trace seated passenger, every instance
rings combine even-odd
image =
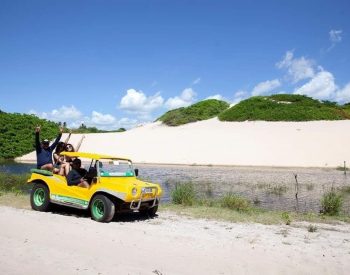
[[[67,184],[70,186],[77,186],[81,187],[88,188],[90,187],[87,181],[85,181],[83,177],[87,174],[87,170],[82,168],[81,167],[81,160],[77,158],[75,158],[72,162],[72,168],[69,172],[66,178],[67,178]]]
[[[70,170],[72,161],[72,158],[65,156],[60,167],[58,174],[62,175],[63,176],[67,176]],[[76,151],[73,146],[73,145],[69,143],[65,145],[64,151],[69,152],[78,152],[83,141],[85,137],[85,135],[82,135],[82,136],[77,146],[76,147]]]
[[[68,142],[71,135],[71,130],[65,141],[63,142],[59,142],[57,145],[55,152],[53,153],[54,163],[54,167],[53,172],[61,175],[64,176],[63,172],[61,173],[60,174],[61,169],[61,165],[65,163],[65,161],[64,156],[61,156],[60,153],[63,152]]]
[[[54,166],[53,168],[52,153],[53,151],[56,147],[61,137],[63,132],[63,128],[61,126],[59,134],[54,142],[51,146],[49,140],[45,139],[40,144],[40,135],[41,127],[39,126],[35,128],[35,142],[37,161],[37,169],[41,169],[51,171],[53,171]]]

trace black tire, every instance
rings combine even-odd
[[[48,188],[45,184],[39,183],[35,183],[31,191],[30,200],[31,206],[33,210],[45,212],[49,211],[51,205],[50,200],[50,193]]]
[[[155,207],[140,210],[140,214],[146,216],[150,217],[154,217],[155,216],[158,209],[158,205],[154,206]]]
[[[91,202],[90,209],[92,219],[99,222],[109,222],[113,219],[115,212],[115,206],[113,202],[107,197],[104,195],[99,194],[99,195],[94,196],[94,197]]]

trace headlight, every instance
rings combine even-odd
[[[132,191],[132,196],[134,196],[134,198],[137,194],[137,188],[133,188]]]

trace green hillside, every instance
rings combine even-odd
[[[41,119],[33,115],[14,113],[13,114],[0,111],[0,158],[9,159],[17,157],[30,152],[35,149],[34,144],[35,144],[34,137],[34,130],[36,126],[40,125],[42,129],[41,132],[41,138],[53,139],[56,137],[59,131],[58,124],[47,120]]]
[[[303,121],[326,120],[337,120],[350,119],[350,106],[340,106],[333,102],[325,101],[319,101],[303,95],[279,94],[268,96],[260,96],[252,97],[243,101],[219,114],[218,118],[222,121],[241,121],[252,120],[275,121]]]
[[[214,99],[209,99],[197,103],[192,105],[188,107],[184,107],[172,110],[167,112],[156,120],[162,121],[162,122],[169,126],[176,126],[188,123],[193,122],[204,120],[212,118],[216,116],[221,112],[229,107],[229,104],[223,101]]]

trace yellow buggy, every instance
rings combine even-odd
[[[37,169],[32,169],[32,173],[28,183],[33,184],[30,199],[31,205],[34,210],[41,211],[49,211],[51,204],[58,204],[80,209],[90,209],[91,217],[95,220],[101,222],[107,222],[111,221],[116,213],[138,211],[142,214],[148,215],[152,217],[156,214],[162,193],[161,185],[142,181],[137,178],[138,174],[138,169],[134,169],[131,159],[79,152],[63,152],[60,154],[72,158],[81,158],[84,162],[88,160],[89,164],[87,172],[84,178],[90,184],[90,188],[85,188],[67,185],[66,177],[46,171]]]

